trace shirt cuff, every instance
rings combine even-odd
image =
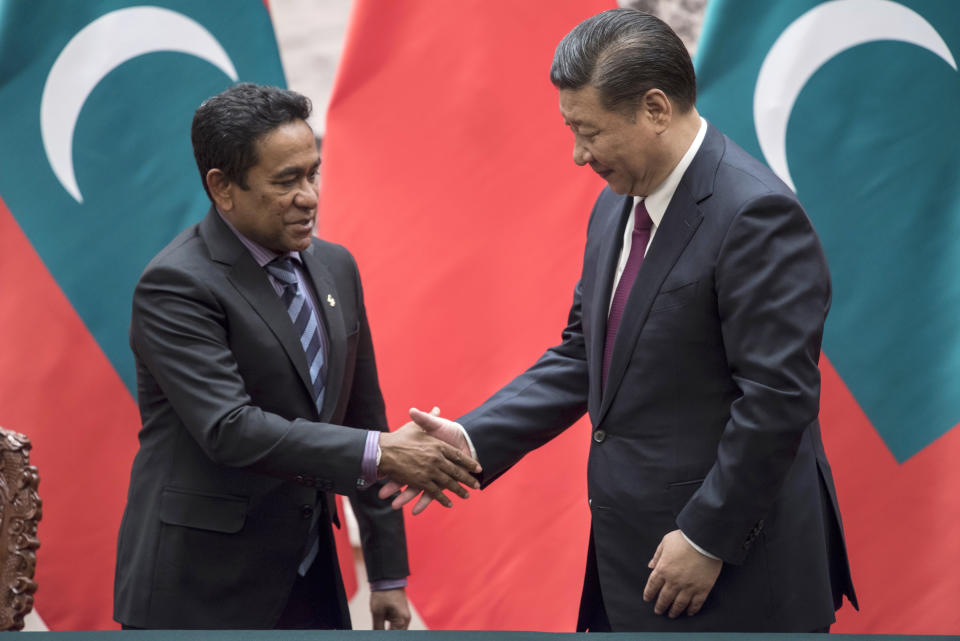
[[[469,448],[471,456],[473,459],[477,460],[477,453],[473,443],[469,435],[465,429],[460,423],[452,421],[455,426],[459,429],[467,444]]]
[[[378,479],[378,469],[380,448],[379,446],[380,432],[376,430],[370,430],[367,434],[363,456],[361,462],[361,476],[357,481],[357,488],[364,489],[376,483]]]
[[[690,545],[698,552],[703,555],[711,559],[716,560],[721,560],[720,558],[708,552],[699,546],[694,542],[681,530],[681,534]]]
[[[370,591],[381,591],[405,588],[408,584],[407,578],[402,578],[400,579],[387,579],[370,582]]]

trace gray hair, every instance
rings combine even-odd
[[[654,16],[637,10],[624,8],[605,11],[582,22],[566,35],[557,46],[550,72],[550,80],[558,89],[579,90],[589,85],[598,90],[603,106],[609,110],[636,110],[640,100],[651,88],[661,89],[683,114],[696,104],[696,79],[689,53],[681,40],[667,24]]]

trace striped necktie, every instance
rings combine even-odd
[[[268,263],[264,268],[283,286],[282,298],[305,353],[312,384],[312,391],[319,416],[322,411],[324,395],[324,359],[321,332],[317,317],[304,292],[300,291],[299,282],[292,259],[288,256],[281,256]],[[307,550],[298,567],[299,576],[305,576],[319,552],[319,536],[321,504],[315,506],[309,533]],[[330,513],[336,514],[335,506]]]
[[[292,260],[289,256],[282,256],[267,264],[266,269],[283,287],[282,298],[306,356],[312,387],[312,393],[318,413],[322,412],[324,396],[324,363],[323,344],[318,319],[304,292],[300,291],[299,282]]]

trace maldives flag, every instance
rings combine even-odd
[[[0,274],[0,426],[27,434],[33,443],[32,462],[39,468],[43,516],[39,531],[37,611],[51,629],[92,629],[112,627],[112,590],[116,540],[140,423],[135,400],[135,373],[128,340],[131,297],[136,280],[149,259],[181,230],[201,218],[209,207],[193,161],[189,135],[192,114],[201,101],[239,80],[284,85],[284,78],[267,9],[262,2],[155,0],[148,7],[124,0],[87,0],[83,2],[0,0]]]
[[[771,3],[764,0],[710,0],[697,57],[701,113],[795,188],[825,246],[835,290],[824,336],[822,411],[823,434],[834,471],[861,611],[841,610],[836,632],[950,635],[960,629],[960,574],[955,570],[960,564],[960,412],[960,277],[960,159],[955,152],[960,135],[960,78],[955,57],[960,51],[959,7],[952,0],[928,1],[848,0]]]
[[[616,5],[610,0],[524,1],[511,2],[410,0],[402,3],[356,0],[327,119],[319,235],[349,246],[360,267],[391,426],[407,422],[407,408],[439,405],[444,415],[455,417],[476,406],[560,340],[581,265],[588,215],[604,181],[572,163],[572,140],[559,115],[557,94],[547,75],[558,40],[583,19]],[[589,517],[586,500],[587,425],[580,424],[530,456],[487,489],[447,511],[437,506],[406,520],[412,572],[408,594],[429,628],[573,631],[586,557]]]

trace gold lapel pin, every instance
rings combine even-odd
[[[331,308],[335,307],[336,303],[336,302],[332,295],[328,294],[327,299],[328,304]]]

